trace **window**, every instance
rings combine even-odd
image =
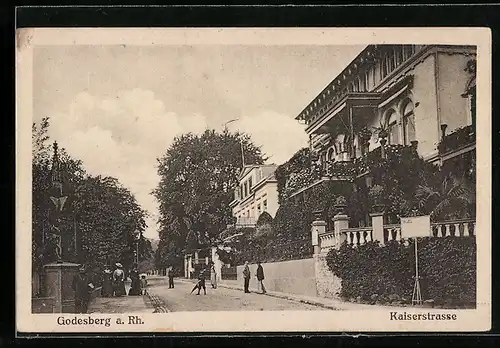
[[[414,46],[412,45],[404,45],[403,48],[403,59],[405,60],[412,56],[414,52]]]
[[[335,157],[335,152],[333,148],[330,148],[328,151],[328,161],[334,161]]]
[[[387,68],[387,61],[388,59],[386,55],[383,60],[381,62],[381,79],[383,79],[387,74],[388,73]]]
[[[469,114],[468,112],[469,118],[469,122],[473,127],[475,130],[476,116],[476,88],[474,87],[468,96],[468,104]]]
[[[367,91],[370,89],[370,70],[367,70],[365,73],[364,84],[365,82],[364,86],[364,90]]]
[[[263,201],[263,210],[266,211],[267,211],[267,199]]]
[[[387,113],[386,119],[388,132],[388,144],[399,144],[399,131],[396,112],[392,110]]]
[[[356,92],[360,92],[362,91],[361,80],[358,78],[356,78],[354,86],[354,91]]]
[[[410,145],[412,141],[416,140],[415,129],[415,120],[414,109],[412,101],[408,100],[404,105],[402,114],[403,114],[404,141],[405,145]]]
[[[261,210],[261,206],[259,203],[257,206],[258,215],[260,216]]]
[[[403,60],[403,51],[401,46],[399,46],[395,48],[396,54],[396,66],[398,66]]]
[[[396,51],[392,50],[388,53],[387,60],[387,72],[390,73],[395,69],[395,52]]]
[[[252,177],[250,177],[248,181],[249,185],[248,183],[249,187],[249,191],[250,191],[253,185],[252,184]]]
[[[244,187],[244,196],[245,198],[248,194],[248,189],[247,182],[245,182]]]

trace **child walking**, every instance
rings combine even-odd
[[[206,295],[205,276],[205,274],[206,270],[204,269],[201,271],[200,272],[198,277],[198,281],[191,291],[192,294],[194,291],[194,290],[198,289],[198,293],[195,295],[200,295],[200,292],[203,287],[204,293],[204,295]]]

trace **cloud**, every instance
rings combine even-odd
[[[256,145],[261,146],[263,153],[270,157],[268,161],[270,163],[281,164],[285,162],[300,148],[307,146],[308,138],[303,125],[299,124],[294,118],[287,115],[275,112],[270,110],[267,110],[255,115],[246,115],[233,124],[232,129],[238,129],[249,134]]]
[[[202,114],[182,115],[167,111],[163,102],[155,97],[153,92],[140,89],[119,92],[115,96],[98,97],[85,92],[79,93],[69,105],[66,112],[57,113],[52,116],[50,133],[71,155],[82,160],[88,173],[114,176],[135,195],[139,204],[150,213],[146,235],[150,237],[157,237],[156,227],[157,205],[150,193],[156,186],[159,180],[156,171],[156,158],[160,157],[172,142],[175,136],[188,132],[201,132],[208,127],[206,120]]]
[[[156,97],[152,91],[139,89],[118,92],[115,96],[100,97],[84,92],[77,94],[64,112],[57,113],[52,116],[50,133],[71,155],[82,160],[88,172],[95,175],[107,175],[115,177],[136,196],[138,203],[150,213],[147,221],[148,227],[145,233],[147,237],[157,237],[156,224],[158,213],[157,204],[150,193],[157,185],[159,178],[156,171],[156,158],[160,157],[172,142],[175,136],[188,132],[201,133],[208,127],[220,128],[222,126],[211,124],[205,116],[198,113],[183,115],[168,111],[164,103]],[[244,116],[231,125],[230,129],[243,131],[251,135],[254,142],[262,147],[263,152],[272,158],[268,162],[281,164],[307,143],[307,137],[302,126],[289,116],[269,110],[257,114]]]

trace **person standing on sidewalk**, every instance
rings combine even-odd
[[[124,281],[125,279],[124,271],[123,271],[121,263],[116,263],[116,265],[117,269],[114,271],[113,275],[114,295],[118,297],[123,296],[126,294]]]
[[[245,261],[243,273],[244,281],[244,292],[246,293],[250,293],[249,288],[249,284],[251,275],[250,270],[248,265],[248,261]]]
[[[260,262],[259,260],[258,265],[256,275],[259,285],[260,289],[264,295],[266,292],[265,285],[264,287],[263,280],[265,279],[264,274],[263,268]]]
[[[113,292],[113,287],[112,272],[107,265],[103,273],[102,295],[102,297],[108,297],[112,296]]]
[[[128,295],[131,296],[136,296],[140,295],[141,291],[141,286],[139,273],[136,264],[133,264],[133,267],[129,274],[129,276],[131,280],[131,287],[130,287]]]
[[[213,262],[211,265],[211,285],[213,289],[216,289],[217,287],[217,277],[216,270]]]
[[[91,293],[94,287],[87,274],[85,266],[81,266],[77,275],[73,278],[73,282],[72,286],[75,293],[75,313],[87,313],[89,301],[90,301]]]
[[[173,267],[172,267],[168,270],[168,274],[169,289],[173,289],[174,287],[174,274]]]

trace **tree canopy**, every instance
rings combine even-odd
[[[156,260],[159,267],[170,265],[180,266],[182,263],[181,256],[184,249],[190,250],[211,243],[233,220],[229,204],[234,198],[234,190],[244,160],[244,164],[264,164],[264,159],[260,148],[252,143],[248,135],[237,132],[233,134],[226,129],[222,133],[207,129],[201,136],[190,133],[175,138],[173,143],[158,161],[159,184],[153,193],[159,203],[160,217],[158,222],[160,242],[158,246]]]
[[[60,216],[59,224],[62,238],[64,260],[87,264],[92,268],[101,268],[105,263],[121,262],[127,269],[134,261],[134,251],[139,253],[139,261],[152,257],[151,246],[143,235],[146,225],[145,221],[146,213],[137,203],[132,193],[115,178],[89,175],[84,169],[82,162],[69,156],[62,148],[59,155],[63,176],[63,190],[68,199]],[[45,118],[38,124],[34,123],[32,136],[33,154],[32,166],[33,172],[32,196],[33,226],[33,265],[35,269],[54,260],[54,256],[47,249],[50,224],[50,203],[49,195],[51,184],[51,146],[48,134],[49,119]]]

